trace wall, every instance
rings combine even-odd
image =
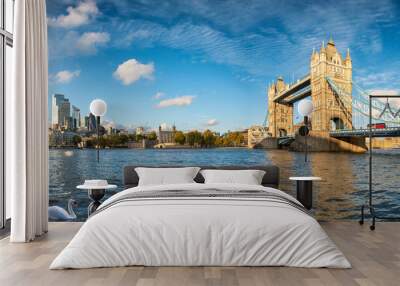
[[[378,149],[387,149],[400,148],[400,137],[389,137],[385,138],[373,138],[372,143],[372,147]],[[366,138],[366,143],[369,148],[369,138]]]
[[[311,131],[307,138],[307,142],[308,150],[312,152],[320,151],[321,152],[342,152],[363,153],[367,151],[367,147],[364,138],[351,138],[344,140],[337,139],[329,136],[329,132],[321,131]],[[296,133],[295,137],[295,141],[290,145],[290,150],[295,151],[304,151],[305,143],[305,138]]]
[[[263,149],[278,149],[278,142],[277,138],[272,137],[269,137],[262,139],[260,142],[253,146],[253,148],[258,149],[258,148]]]

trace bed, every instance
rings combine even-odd
[[[330,239],[319,224],[297,200],[278,189],[279,181],[279,169],[275,166],[255,166],[245,168],[250,169],[266,170],[260,185],[230,184],[204,184],[204,179],[200,173],[194,178],[195,183],[144,186],[138,186],[139,178],[134,166],[127,166],[124,170],[124,178],[125,190],[107,199],[85,223],[72,240],[50,265],[50,269],[109,267],[140,265],[149,266],[273,266],[351,268],[350,264],[343,254]],[[217,169],[214,166],[202,166],[201,169]],[[231,166],[218,169],[245,169]]]

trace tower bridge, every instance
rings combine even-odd
[[[310,70],[308,74],[291,84],[286,83],[281,76],[276,81],[268,86],[268,114],[266,120],[268,127],[268,138],[276,138],[276,145],[283,144],[290,145],[294,149],[301,149],[304,142],[296,133],[297,129],[293,122],[295,102],[310,96],[314,107],[311,119],[311,133],[310,148],[316,151],[340,151],[344,150],[356,152],[362,152],[366,151],[365,139],[368,135],[369,109],[369,95],[352,80],[352,62],[349,48],[344,57],[340,53],[331,37],[326,46],[323,42],[318,52],[313,50],[310,60]],[[393,137],[400,136],[400,115],[400,111],[396,113],[387,110],[389,105],[377,100],[372,105],[372,111],[374,123],[385,123],[384,127],[373,131],[373,137]]]
[[[311,86],[310,82],[311,78],[309,74],[290,85],[288,85],[285,89],[280,92],[276,92],[273,101],[282,104],[292,104],[296,101],[300,100],[311,95]],[[283,78],[278,78],[278,80],[283,80]]]

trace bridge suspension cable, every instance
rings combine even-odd
[[[338,97],[338,100],[345,106],[352,106],[352,116],[353,128],[363,128],[367,127],[368,123],[369,113],[369,94],[365,91],[357,84],[354,82],[352,82],[354,89],[352,95],[339,87],[330,77],[326,77],[327,82],[333,91]],[[381,101],[377,100],[373,100],[371,106],[372,104],[372,118],[375,122],[379,122],[387,124],[390,126],[396,125],[397,127],[400,123],[400,118],[396,118],[400,115],[400,111],[393,111],[388,101],[385,103]]]

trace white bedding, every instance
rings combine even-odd
[[[350,268],[350,264],[341,252],[330,239],[315,219],[290,205],[260,199],[232,198],[188,198],[182,199],[168,198],[133,201],[123,201],[105,208],[104,206],[132,192],[162,190],[201,190],[205,188],[213,188],[235,190],[262,190],[287,197],[293,201],[297,200],[278,190],[255,185],[201,184],[192,184],[135,187],[121,192],[113,196],[101,205],[102,211],[88,219],[65,249],[61,252],[51,264],[50,269],[104,267],[135,265],[158,266],[277,266]]]

